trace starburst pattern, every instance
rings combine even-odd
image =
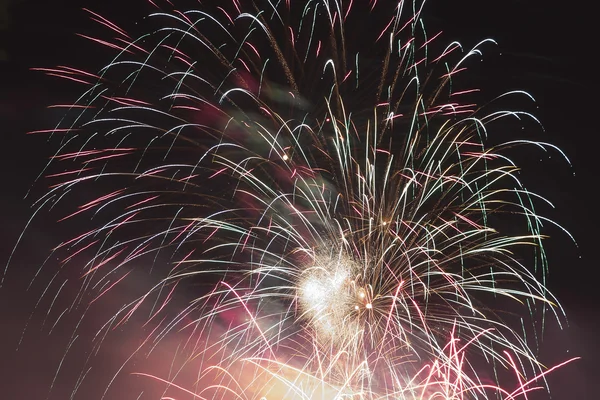
[[[202,365],[194,396],[201,398],[454,399],[522,396],[547,373],[521,329],[515,329],[496,307],[508,300],[530,314],[545,315],[549,309],[560,320],[561,308],[540,280],[547,268],[542,242],[542,225],[552,222],[535,212],[537,205],[548,201],[524,188],[508,150],[520,145],[564,153],[549,144],[527,140],[491,141],[492,131],[537,120],[526,111],[500,109],[495,105],[510,98],[532,98],[525,92],[506,93],[487,106],[477,105],[478,89],[457,84],[471,62],[491,40],[485,40],[467,51],[456,41],[443,48],[424,30],[421,2],[333,1],[231,2],[180,10],[178,4],[150,2],[157,10],[146,20],[150,33],[136,37],[94,12],[91,17],[113,33],[110,39],[86,37],[114,51],[116,57],[96,74],[65,66],[42,70],[85,85],[85,91],[52,134],[61,137],[61,146],[49,166],[47,176],[55,182],[39,205],[58,204],[71,196],[97,192],[64,219],[91,216],[94,228],[58,246],[57,251],[66,253],[63,263],[86,257],[81,294],[95,301],[123,283],[135,268],[154,268],[155,285],[116,312],[108,327],[126,323],[135,313],[149,309],[148,324],[154,324],[153,342],[175,331],[189,332],[186,348]],[[515,392],[483,382],[507,369],[519,376]],[[194,290],[193,302],[174,312],[173,299],[178,292]],[[520,255],[532,253],[531,264]]]

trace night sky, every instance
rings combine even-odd
[[[468,46],[490,36],[500,44],[496,49],[488,48],[484,55],[484,72],[495,79],[481,81],[479,86],[491,93],[514,89],[525,89],[536,98],[539,108],[535,113],[543,123],[546,132],[535,138],[558,145],[572,161],[572,167],[554,157],[549,159],[522,154],[523,180],[527,187],[551,200],[556,208],[545,213],[573,234],[578,243],[578,248],[560,231],[550,229],[551,237],[546,243],[550,266],[549,287],[562,302],[570,324],[562,331],[550,323],[542,347],[542,360],[552,364],[576,355],[584,358],[552,374],[549,379],[554,399],[597,399],[599,393],[593,386],[599,353],[597,336],[600,326],[597,249],[598,245],[598,138],[596,101],[597,87],[597,32],[592,23],[592,5],[582,8],[575,2],[531,0],[484,1],[468,0],[429,0],[424,17],[431,31],[443,30],[441,41],[459,40]],[[40,185],[33,186],[34,195],[24,198],[55,147],[47,145],[44,136],[25,135],[28,131],[52,128],[60,116],[60,112],[45,109],[49,104],[73,100],[78,88],[29,69],[57,65],[98,66],[108,60],[102,52],[91,51],[89,42],[75,36],[77,32],[93,32],[93,25],[81,8],[89,7],[122,22],[135,21],[147,14],[132,7],[143,0],[103,1],[0,0],[0,131],[3,137],[0,173],[0,210],[1,216],[0,265],[2,269],[32,212],[31,202],[42,193]],[[44,315],[36,315],[28,322],[45,281],[52,278],[53,270],[44,270],[30,290],[25,291],[37,268],[44,262],[52,247],[68,236],[68,230],[55,225],[55,216],[41,214],[35,219],[14,256],[0,289],[0,399],[45,399],[70,335],[60,331],[78,322],[70,316],[51,331],[52,321],[43,323]],[[105,343],[97,365],[100,370],[105,366],[108,375],[120,364],[115,360],[135,344],[135,322],[123,330],[122,341]],[[100,399],[93,382],[101,382],[103,377],[95,377],[83,387],[77,398]],[[49,399],[63,399],[71,392],[56,386]],[[80,374],[77,363],[69,362],[62,370]],[[109,310],[98,309],[95,315],[98,321],[107,319]],[[93,334],[93,328],[82,326],[82,339]],[[162,351],[166,351],[175,344],[166,343]],[[25,324],[30,324],[19,344]],[[84,355],[86,348],[73,348]],[[44,301],[52,301],[53,296],[47,296]],[[138,388],[127,387],[134,394]]]

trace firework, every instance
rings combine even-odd
[[[112,38],[87,38],[115,52],[112,61],[95,74],[66,66],[42,70],[87,86],[55,130],[61,146],[46,171],[52,189],[39,202],[40,207],[68,203],[74,195],[85,199],[62,219],[90,218],[93,227],[56,248],[64,263],[84,262],[79,302],[94,302],[124,284],[135,269],[151,271],[155,283],[117,310],[105,330],[127,323],[133,316],[144,312],[153,331],[146,341],[149,347],[175,332],[187,335],[182,345],[190,355],[183,365],[200,359],[198,383],[191,390],[197,398],[319,398],[372,399],[501,397],[508,399],[523,395],[546,374],[525,331],[513,327],[522,320],[497,311],[509,302],[528,314],[561,316],[559,304],[542,284],[546,268],[541,229],[549,221],[535,211],[545,199],[527,190],[518,180],[518,166],[509,157],[509,149],[522,144],[560,153],[553,145],[527,140],[505,140],[496,132],[538,121],[528,112],[498,108],[512,97],[530,99],[526,92],[506,93],[487,106],[477,105],[477,90],[461,79],[473,58],[480,58],[488,39],[467,50],[454,41],[445,47],[423,27],[422,2],[313,1],[245,2],[233,1],[187,9],[178,4],[150,2],[155,9],[145,22],[149,33],[136,37],[92,11],[91,17],[110,31]],[[515,392],[487,382],[498,378],[503,371],[515,371],[519,379]],[[175,298],[192,294],[193,301],[181,307]],[[173,386],[175,380],[155,377]],[[520,254],[532,254],[526,263]]]

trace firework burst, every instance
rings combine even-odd
[[[85,260],[80,300],[95,301],[121,285],[135,268],[152,268],[155,285],[117,311],[106,329],[125,323],[136,313],[147,312],[154,330],[148,341],[157,342],[174,331],[187,332],[190,359],[202,360],[194,395],[200,398],[404,399],[413,398],[457,399],[493,396],[511,399],[522,395],[546,373],[529,341],[497,309],[506,299],[530,313],[561,315],[559,305],[540,280],[546,269],[541,229],[548,220],[536,213],[536,205],[547,201],[523,187],[507,150],[520,144],[561,152],[549,144],[530,141],[487,139],[491,131],[537,120],[527,112],[477,105],[477,88],[458,85],[470,62],[492,40],[485,40],[466,51],[457,41],[440,48],[436,34],[428,36],[421,17],[423,2],[332,1],[230,2],[186,8],[169,2],[149,2],[156,9],[145,22],[150,33],[136,37],[92,11],[92,18],[110,31],[112,38],[87,38],[114,51],[114,59],[96,74],[65,66],[42,70],[87,86],[81,95],[52,134],[60,138],[60,147],[46,171],[54,184],[39,206],[56,205],[75,195],[89,198],[63,219],[90,216],[95,227],[58,246],[64,264]],[[518,383],[515,391],[484,383],[504,370],[517,371]],[[180,293],[193,294],[193,301],[178,309],[173,298]],[[518,247],[529,247],[533,262],[523,263]],[[525,92],[504,93],[499,99],[530,96]]]

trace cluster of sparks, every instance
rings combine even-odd
[[[540,228],[549,221],[536,213],[535,206],[548,201],[526,189],[518,180],[518,167],[504,151],[522,144],[561,153],[551,145],[522,139],[487,146],[489,127],[537,121],[527,112],[476,106],[477,89],[455,85],[472,58],[480,58],[487,39],[466,52],[457,41],[439,49],[425,30],[419,1],[380,2],[349,0],[225,1],[183,10],[177,2],[148,1],[156,10],[145,22],[150,32],[135,38],[114,23],[91,11],[92,18],[113,33],[111,40],[85,37],[113,50],[116,57],[96,74],[69,67],[45,68],[46,72],[87,86],[84,94],[69,109],[64,121],[52,132],[62,143],[48,168],[63,168],[46,175],[56,183],[39,202],[39,208],[100,191],[63,219],[87,215],[97,224],[59,247],[64,263],[85,261],[81,290],[95,301],[121,285],[135,268],[153,268],[155,285],[117,311],[107,327],[125,324],[136,313],[149,310],[148,324],[156,324],[150,341],[159,341],[171,332],[188,332],[189,359],[202,360],[195,387],[181,387],[174,378],[152,376],[174,390],[171,398],[236,399],[410,399],[526,398],[529,391],[543,386],[548,369],[538,362],[526,328],[515,329],[496,308],[509,303],[531,315],[554,314],[560,321],[561,309],[541,281],[547,267]],[[195,293],[193,300],[178,310],[173,299],[178,292]],[[505,370],[514,372],[513,390],[499,384]],[[513,92],[499,97],[531,98],[526,92]],[[518,253],[532,254],[532,266],[522,261]]]

